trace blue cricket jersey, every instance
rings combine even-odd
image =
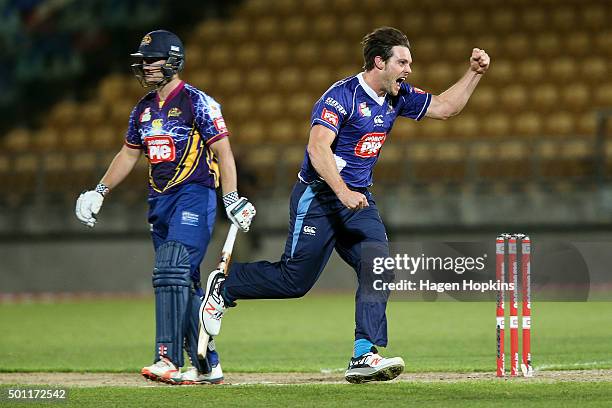
[[[334,83],[314,105],[311,118],[311,126],[319,124],[331,129],[337,136],[331,146],[339,173],[347,185],[354,187],[366,187],[372,185],[372,170],[377,161],[382,147],[398,115],[418,120],[424,116],[431,101],[432,95],[403,82],[396,97],[389,95],[379,96],[366,83],[363,78],[363,72],[359,74]],[[306,184],[322,179],[311,164],[307,151],[298,177]]]
[[[149,162],[149,193],[150,197],[174,193],[181,186],[192,183],[215,189],[218,185],[219,177],[217,161],[209,145],[229,135],[218,103],[207,94],[188,84],[181,82],[164,101],[160,101],[157,92],[153,91],[144,96],[134,108],[129,119],[129,125],[125,138],[125,145],[131,148],[143,150]]]

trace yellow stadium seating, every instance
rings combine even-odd
[[[603,107],[608,107],[612,106],[612,81],[608,82],[595,87],[595,96],[594,101],[596,106]]]
[[[37,151],[52,151],[59,146],[60,136],[59,132],[53,128],[45,127],[40,130],[34,134],[33,141],[33,149]]]
[[[353,0],[277,0],[248,0],[236,7],[229,18],[204,19],[184,40],[187,48],[184,78],[220,102],[238,152],[243,145],[250,150],[244,157],[248,166],[254,166],[265,184],[284,177],[276,164],[280,159],[283,170],[299,165],[308,136],[312,106],[333,82],[361,71],[363,62],[360,41],[373,28],[384,25],[396,26],[408,34],[413,58],[413,73],[407,81],[434,94],[444,91],[466,71],[471,50],[475,47],[486,49],[493,62],[461,115],[448,121],[398,119],[382,154],[376,177],[381,183],[392,182],[398,166],[404,166],[403,157],[414,162],[409,173],[428,182],[434,191],[449,182],[461,182],[467,175],[465,161],[475,159],[477,164],[470,171],[493,182],[500,192],[506,189],[497,178],[518,180],[534,169],[522,163],[526,157],[536,153],[543,163],[538,171],[545,177],[553,177],[556,171],[569,177],[586,174],[585,160],[592,152],[590,143],[596,129],[596,109],[612,107],[612,83],[609,72],[612,50],[611,9],[607,1],[587,0],[577,3],[572,0],[510,0],[493,4],[488,0],[431,0],[415,8],[403,0],[364,0],[357,5]],[[92,153],[109,160],[121,146],[130,110],[145,92],[134,78],[124,72],[107,74],[99,83],[96,96],[85,102],[64,100],[51,107],[41,129],[34,131],[18,128],[9,131],[2,141],[6,156],[0,156],[0,173],[15,171],[21,183],[31,184],[42,162],[59,189],[61,179],[76,169],[91,183],[108,163]],[[129,183],[142,183],[147,164],[144,160]],[[533,143],[549,136],[532,151]]]
[[[493,113],[481,120],[481,131],[482,136],[499,138],[500,137],[506,136],[509,134],[511,127],[511,121],[509,117],[506,113]]]
[[[29,130],[25,128],[14,128],[5,135],[3,139],[3,151],[14,153],[19,153],[29,151],[31,148],[32,141],[32,137]]]
[[[537,113],[531,112],[525,112],[515,116],[512,122],[513,124],[513,133],[520,136],[531,137],[535,137],[541,135],[542,129],[542,122],[541,117]]]
[[[546,117],[545,130],[545,134],[553,136],[567,136],[575,133],[575,124],[574,117],[571,113],[564,111],[558,111],[553,113]]]
[[[520,111],[525,109],[525,105],[527,104],[529,96],[525,87],[519,84],[513,84],[506,87],[501,90],[501,101],[504,112],[513,113]]]

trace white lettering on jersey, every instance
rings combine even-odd
[[[347,115],[347,112],[343,106],[338,102],[334,99],[330,97],[327,97],[325,101],[325,104],[330,105],[328,106],[334,107],[337,111],[343,115]]]
[[[369,133],[364,135],[355,146],[355,155],[362,158],[369,158],[374,157],[378,155],[380,149],[384,143],[386,139],[386,133],[380,133],[375,132],[373,133]]]
[[[147,136],[143,139],[147,148],[147,155],[151,164],[155,164],[163,162],[175,161],[176,151],[174,142],[171,136],[165,135],[159,135],[157,136]]]

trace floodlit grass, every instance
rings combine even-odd
[[[0,371],[76,371],[137,372],[142,366],[151,363],[154,353],[154,304],[152,298],[145,300],[88,301],[53,304],[36,303],[0,306],[0,320],[2,324]],[[243,301],[224,318],[223,328],[217,343],[226,372],[312,372],[345,368],[352,350],[354,305],[351,295],[312,295],[302,299],[273,301]],[[495,313],[493,304],[484,302],[391,302],[388,309],[389,329],[389,346],[383,354],[403,356],[407,364],[407,371],[495,371]],[[533,304],[532,349],[535,368],[548,369],[611,368],[612,302],[564,303],[543,302]]]
[[[360,385],[345,384],[274,386],[257,385],[249,386],[213,386],[134,388],[121,387],[87,388],[73,388],[68,391],[68,399],[61,407],[97,407],[101,406],[138,407],[199,406],[212,404],[216,407],[289,407],[394,406],[464,407],[608,407],[612,396],[612,382],[571,383],[520,383],[489,381],[465,383],[384,383]],[[0,389],[2,396],[0,403],[6,402],[6,389]]]

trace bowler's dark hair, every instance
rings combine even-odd
[[[375,65],[374,61],[376,56],[380,56],[383,61],[387,61],[392,55],[392,48],[395,46],[402,46],[410,48],[410,44],[406,35],[397,29],[390,27],[380,27],[365,36],[362,41],[363,48],[364,64],[363,68],[367,71],[373,69]]]

